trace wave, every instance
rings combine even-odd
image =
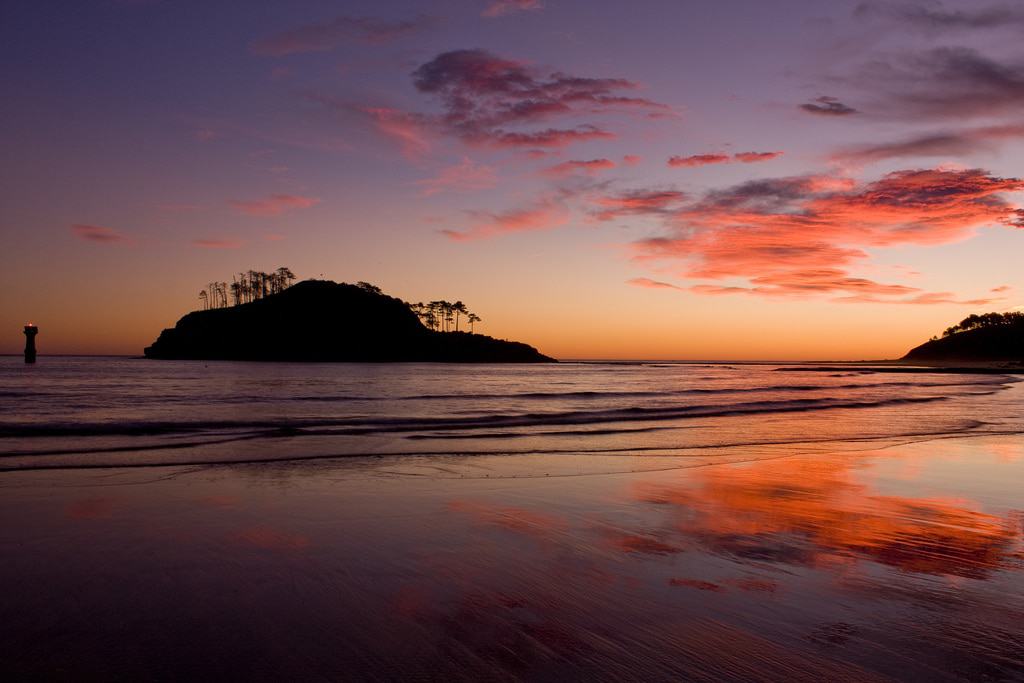
[[[824,384],[785,384],[748,387],[696,388],[655,391],[632,390],[628,391],[599,391],[595,390],[503,393],[444,393],[390,396],[379,396],[340,394],[303,395],[295,396],[236,395],[220,397],[189,396],[185,397],[161,396],[151,399],[162,403],[194,403],[198,400],[206,400],[214,404],[286,403],[290,402],[333,403],[359,403],[482,400],[531,400],[540,401],[616,399],[625,398],[666,398],[691,395],[720,395],[777,392],[813,392],[818,391],[883,389],[898,387],[913,387],[922,388],[988,386],[1013,382],[1012,378],[992,377],[980,377],[970,381],[938,382],[906,382],[900,381],[868,383]],[[144,400],[143,397],[132,397],[133,400]],[[838,377],[848,375],[832,375]]]
[[[800,412],[837,409],[859,409],[945,401],[949,396],[925,396],[921,397],[900,397],[869,400],[826,398],[756,401],[721,405],[703,404],[651,407],[634,406],[601,410],[476,415],[468,417],[412,417],[384,418],[370,417],[285,419],[281,420],[227,420],[72,423],[62,422],[0,425],[0,438],[117,436],[153,436],[203,433],[227,437],[254,434],[269,436],[296,436],[304,434],[361,435],[439,430],[444,431],[515,427],[539,427],[553,425],[579,425],[622,422],[642,422],[752,414]]]

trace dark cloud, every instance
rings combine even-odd
[[[517,147],[559,146],[573,141],[613,137],[610,133],[589,124],[560,129],[552,128],[535,132],[508,130],[508,126],[522,126],[556,118],[575,117],[615,111],[641,111],[649,115],[668,115],[669,108],[648,99],[623,94],[638,88],[637,84],[626,79],[577,77],[559,72],[544,74],[520,62],[499,57],[480,49],[447,51],[417,68],[412,75],[416,89],[440,98],[444,111],[439,123],[446,129],[469,142]]]
[[[1015,125],[994,126],[956,131],[939,132],[916,136],[897,141],[862,145],[843,148],[831,154],[834,160],[861,163],[869,163],[894,158],[919,157],[958,157],[983,152],[993,152],[998,148],[996,141],[1024,137],[1024,123]]]
[[[862,18],[878,17],[893,20],[926,31],[939,31],[957,29],[980,29],[995,28],[1024,23],[1024,5],[996,4],[984,6],[976,5],[967,10],[960,9],[954,10],[945,8],[940,2],[897,2],[872,0],[858,4],[854,12],[855,16]]]
[[[826,116],[846,116],[860,113],[859,111],[843,103],[836,98],[829,96],[821,96],[810,102],[799,105],[799,109],[812,114]]]
[[[373,18],[342,15],[323,22],[309,24],[282,32],[253,42],[251,46],[252,51],[258,54],[270,56],[281,56],[299,53],[330,51],[347,42],[356,41],[367,43],[384,43],[420,31],[436,23],[433,18],[422,15],[410,19],[393,21]]]
[[[1018,112],[1024,104],[1024,64],[998,62],[973,49],[960,47],[943,47],[870,63],[853,78],[854,82],[876,96],[878,112],[888,116],[918,120],[922,118],[955,118],[988,117]]]
[[[617,137],[612,133],[591,125],[583,125],[570,129],[561,129],[549,128],[544,130],[532,132],[522,132],[492,131],[488,133],[478,133],[468,137],[468,141],[485,143],[493,146],[518,148],[525,147],[561,147],[577,142],[600,139],[609,139]]]
[[[80,224],[71,225],[71,232],[77,237],[84,240],[104,244],[124,244],[132,241],[127,236],[113,229],[108,227]]]

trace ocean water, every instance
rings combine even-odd
[[[265,364],[44,357],[32,368],[11,357],[0,363],[0,679],[15,680],[735,681],[1024,681],[1024,384],[1014,375],[876,371],[860,366],[703,363],[569,363],[542,366]]]
[[[9,356],[0,360],[0,469],[218,463],[356,456],[544,453],[697,456],[746,446],[876,440],[974,433],[1020,433],[1024,408],[1002,396],[1018,381],[1013,376],[988,374],[882,373],[860,367],[702,363],[567,363],[552,365],[314,364],[159,361],[124,358],[46,358],[33,367]]]

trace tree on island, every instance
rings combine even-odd
[[[462,315],[471,323],[470,333],[474,333],[472,326],[473,322],[482,322],[481,318],[470,310],[462,301],[450,302],[443,300],[436,300],[425,304],[421,302],[406,304],[420,319],[427,328],[439,332],[458,332]]]
[[[289,268],[281,267],[270,273],[253,270],[249,270],[232,276],[232,282],[212,282],[198,295],[204,310],[248,303],[282,291],[293,284],[295,276]]]
[[[281,267],[269,273],[254,270],[250,270],[233,275],[231,282],[210,282],[199,294],[202,310],[239,306],[282,292],[293,284],[296,276],[286,267]],[[403,302],[420,320],[429,329],[436,332],[459,332],[462,316],[466,319],[470,327],[469,334],[475,334],[475,323],[482,322],[482,318],[472,311],[460,300],[453,303],[445,300],[435,300],[426,304]],[[384,296],[381,288],[368,282],[360,281],[353,286],[371,294]]]
[[[995,312],[978,315],[973,313],[959,323],[944,330],[942,337],[948,337],[963,332],[978,329],[1024,324],[1024,312],[1013,311],[1000,314]]]

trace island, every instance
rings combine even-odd
[[[941,337],[935,337],[909,351],[901,360],[917,362],[969,362],[973,363],[992,362],[1024,362],[1024,313],[1014,311],[1006,313],[989,313],[969,316],[959,323],[945,330]]]
[[[335,362],[429,362],[518,363],[557,362],[531,346],[458,329],[460,312],[467,311],[461,303],[433,302],[429,305],[408,303],[385,294],[377,287],[363,282],[356,285],[323,280],[308,280],[289,286],[287,269],[279,269],[276,274],[256,274],[228,283],[213,283],[199,294],[206,308],[184,315],[173,328],[165,329],[144,352],[146,359]],[[481,318],[469,313],[466,320],[472,324]],[[234,304],[228,305],[228,291]]]

